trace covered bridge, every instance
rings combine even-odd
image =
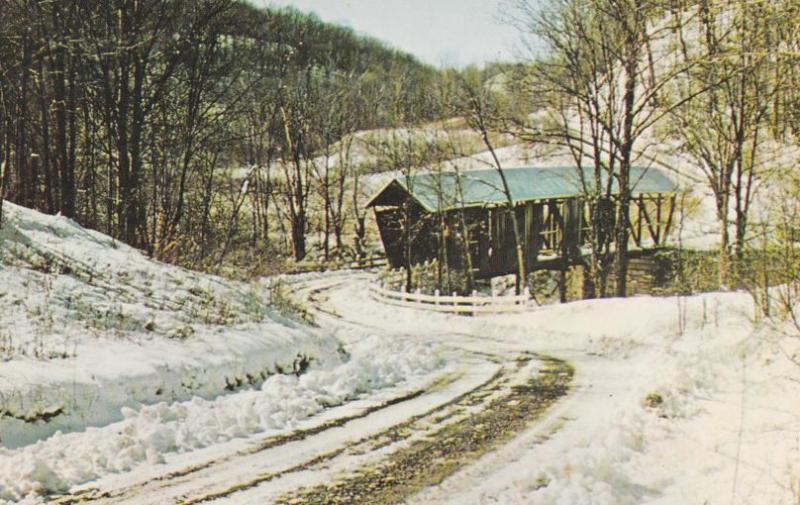
[[[456,268],[471,266],[476,279],[512,273],[516,270],[515,245],[511,213],[500,173],[494,169],[464,172],[428,173],[397,177],[380,190],[366,205],[374,209],[381,237],[390,267],[399,268],[408,262],[416,264],[437,258]],[[504,169],[514,210],[521,229],[526,268],[529,272],[556,262],[560,268],[579,259],[581,247],[587,244],[587,223],[590,209],[607,208],[607,233],[612,233],[614,222],[613,201],[586,197],[595,193],[593,168],[559,167],[527,167]],[[655,168],[632,167],[631,172],[632,199],[630,217],[632,243],[639,247],[658,247],[666,242],[672,222],[677,186],[663,172]],[[609,195],[616,193],[616,181],[612,180]],[[606,177],[600,184],[608,191]]]

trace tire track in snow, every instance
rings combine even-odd
[[[279,479],[293,473],[314,471],[327,466],[335,465],[334,458],[351,458],[357,454],[367,454],[372,451],[386,448],[389,444],[385,443],[388,438],[392,443],[408,439],[416,423],[423,423],[428,419],[434,416],[439,416],[443,421],[451,414],[450,410],[461,408],[462,404],[500,387],[501,384],[508,381],[507,374],[501,368],[487,380],[476,387],[460,394],[424,412],[413,415],[399,422],[356,440],[348,444],[316,457],[281,472],[265,473],[249,481],[243,481],[216,492],[181,501],[181,505],[194,505],[220,499],[255,488],[261,484]],[[423,434],[419,432],[417,436]]]
[[[569,365],[558,360],[541,357],[546,366],[532,378],[523,380],[508,368],[504,368],[497,381],[469,393],[450,405],[454,411],[439,409],[421,418],[410,419],[388,434],[391,450],[384,450],[379,439],[365,442],[379,442],[376,447],[377,457],[358,458],[353,454],[341,453],[336,456],[356,463],[357,469],[340,471],[335,465],[314,465],[306,469],[302,489],[275,496],[275,489],[268,493],[252,492],[248,495],[231,496],[234,503],[274,503],[290,505],[299,504],[368,504],[375,505],[396,503],[425,487],[436,484],[482,455],[507,442],[545,412],[549,406],[567,393],[573,372]],[[231,489],[233,493],[248,489]],[[230,495],[217,495],[215,499]]]
[[[369,416],[373,413],[396,404],[413,399],[422,395],[426,390],[419,389],[404,395],[396,397],[382,403],[367,407],[362,412],[334,419],[310,428],[299,429],[288,434],[264,439],[250,449],[238,452],[223,458],[211,460],[158,476],[150,480],[148,485],[155,483],[172,481],[183,478],[236,458],[264,451],[292,442],[300,441],[316,434],[335,427],[341,427],[349,422]],[[88,489],[73,496],[59,499],[54,502],[60,505],[73,505],[94,501],[113,498],[117,500],[137,491],[137,486],[119,491],[109,491],[101,492],[96,489]]]
[[[421,416],[412,417],[396,426],[318,461],[313,461],[280,475],[264,475],[249,482],[240,482],[224,491],[186,502],[192,504],[213,501],[223,503],[284,503],[288,504],[323,503],[393,503],[427,486],[437,483],[491,450],[506,443],[529,426],[569,391],[573,375],[573,368],[563,361],[526,352],[514,351],[497,354],[485,351],[485,343],[481,351],[469,350],[460,345],[450,345],[464,356],[503,364],[497,375],[489,382]],[[302,287],[296,294],[302,295],[317,319],[321,316],[329,322],[364,328],[362,322],[344,321],[341,315],[324,307],[325,292],[340,286],[346,281],[326,279]],[[533,377],[521,371],[523,364],[534,359],[543,363],[545,368]],[[479,343],[475,336],[458,334],[457,338]],[[433,452],[442,457],[427,457]]]
[[[155,504],[170,503],[169,497],[177,498],[191,491],[195,487],[220,485],[215,476],[224,483],[229,476],[225,473],[246,462],[268,461],[272,453],[285,451],[290,447],[299,452],[306,446],[311,446],[311,450],[323,450],[314,447],[321,444],[317,439],[329,432],[339,430],[345,433],[352,424],[370,420],[383,412],[411,402],[424,402],[426,397],[438,394],[451,388],[463,378],[459,376],[446,376],[439,378],[423,389],[416,389],[378,403],[370,403],[363,401],[366,405],[357,412],[343,415],[307,428],[297,430],[285,435],[265,438],[252,444],[248,449],[241,450],[197,464],[190,465],[178,470],[174,470],[131,484],[105,489],[94,487],[79,490],[71,495],[53,500],[52,503],[60,505],[76,505],[80,503],[151,503]],[[344,409],[347,413],[349,406],[346,404],[333,410]]]
[[[442,478],[469,463],[488,450],[508,440],[548,408],[550,404],[567,391],[572,372],[559,376],[565,381],[550,399],[534,395],[520,396],[519,391],[533,391],[547,374],[536,374],[523,364],[540,359],[521,349],[505,349],[490,353],[477,337],[467,334],[436,336],[463,368],[458,375],[442,377],[428,389],[406,392],[382,403],[364,407],[356,414],[351,413],[287,435],[265,439],[248,449],[163,474],[149,480],[84,491],[54,502],[63,505],[82,503],[147,504],[181,503],[187,505],[215,500],[243,503],[265,503],[290,497],[308,485],[338,482],[344,494],[364,477],[352,473],[352,467],[383,473],[379,481],[385,493],[394,488],[387,465],[428,444],[440,445],[451,439],[477,440],[477,445],[468,445],[462,455],[431,474]],[[320,322],[335,327],[386,333],[386,329],[343,318],[325,305],[325,293],[353,280],[351,275],[336,274],[299,283],[295,296],[302,296]],[[475,420],[504,411],[498,407],[508,402],[518,403],[521,398],[528,411],[526,415],[506,417],[506,428],[488,437],[477,436]],[[325,495],[313,489],[300,492],[300,500]],[[412,480],[414,490],[431,483],[417,474]]]

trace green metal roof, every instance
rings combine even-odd
[[[500,175],[495,168],[475,171],[432,173],[397,177],[384,188],[366,206],[380,205],[381,196],[392,186],[399,185],[410,194],[429,212],[464,207],[505,204],[507,200]],[[581,182],[579,169],[572,167],[528,167],[503,169],[514,203],[548,199],[580,196],[594,191],[594,167],[584,167],[583,171],[586,188]],[[633,195],[657,193],[675,193],[678,186],[660,170],[655,168],[632,167],[630,177]],[[617,191],[617,181],[613,180],[612,193]],[[602,183],[604,188],[608,178],[604,175]]]

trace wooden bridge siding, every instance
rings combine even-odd
[[[523,237],[526,270],[532,270],[536,263],[541,246],[542,211],[542,207],[532,202],[529,202],[524,205],[521,212],[524,232]]]
[[[404,232],[405,218],[403,210],[399,207],[375,208],[375,214],[380,236],[386,252],[387,261],[392,268],[399,268],[405,265],[404,238]],[[411,262],[413,264],[425,262],[436,257],[438,250],[438,233],[435,215],[425,212],[421,207],[412,206],[410,210]]]
[[[380,210],[376,209],[375,214],[376,222],[378,226],[379,233],[386,255],[389,265],[393,268],[398,268],[403,265],[402,236],[402,222],[400,217],[401,211],[398,209]]]
[[[445,219],[448,227],[447,262],[454,267],[465,268],[462,247],[466,246],[479,253],[472,260],[476,277],[484,278],[516,272],[516,251],[510,211],[503,207],[492,207],[447,211]],[[514,211],[522,227],[526,269],[532,271],[540,267],[538,257],[546,245],[542,234],[549,229],[561,238],[559,243],[550,245],[551,252],[571,262],[580,256],[579,249],[586,239],[583,229],[587,219],[587,206],[583,200],[574,198],[530,202],[517,206]],[[631,207],[631,241],[641,247],[644,233],[648,233],[655,246],[663,245],[672,225],[675,208],[675,195],[642,195],[635,198]],[[418,263],[437,258],[439,250],[439,219],[420,208],[413,208],[412,262]],[[376,219],[389,263],[394,269],[403,266],[403,216],[400,207],[375,209]],[[471,237],[463,237],[460,212],[464,212]]]
[[[478,273],[482,276],[489,276],[506,274],[513,271],[515,262],[514,258],[516,254],[514,237],[512,228],[513,224],[510,214],[507,209],[496,207],[488,210],[489,222],[490,248],[487,255],[487,268]]]
[[[577,257],[580,251],[580,247],[584,244],[586,238],[583,233],[584,221],[584,215],[585,201],[577,199],[570,199],[563,202],[563,227],[562,232],[563,239],[561,251],[561,256],[569,258]]]
[[[676,195],[640,195],[632,200],[630,224],[631,222],[631,239],[637,246],[642,247],[645,239],[645,231],[654,246],[660,246],[666,242],[672,227],[676,203]]]
[[[473,258],[476,276],[482,278],[516,272],[516,244],[514,234],[512,217],[506,208],[499,207],[481,209],[476,213],[470,215],[471,222],[475,224],[475,229],[482,231],[478,240],[478,258]],[[530,270],[535,266],[541,244],[541,227],[542,205],[537,203],[529,202],[515,208],[516,216],[521,226],[526,268]]]

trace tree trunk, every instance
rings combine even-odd
[[[28,131],[28,94],[30,66],[30,33],[27,28],[22,40],[23,50],[22,63],[20,67],[20,90],[17,99],[17,105],[15,155],[15,169],[19,179],[19,201],[23,206],[32,207],[34,202],[33,194],[34,189],[28,164],[29,152],[27,135]]]
[[[40,119],[42,134],[42,140],[40,152],[42,163],[42,169],[44,177],[44,189],[45,203],[47,212],[51,214],[55,212],[55,205],[53,196],[54,184],[50,160],[50,155],[51,143],[50,139],[49,110],[47,103],[45,76],[46,76],[43,58],[39,60],[38,72],[39,74],[39,97]]]
[[[56,45],[52,59],[51,77],[53,81],[54,102],[55,110],[55,129],[56,155],[60,185],[60,192],[59,209],[62,214],[68,217],[74,217],[74,174],[71,170],[68,148],[68,132],[66,70],[66,60],[64,14],[58,2],[54,2],[52,10],[52,17],[54,30],[56,34]]]
[[[638,34],[633,30],[628,34],[627,47],[630,52],[627,57],[625,72],[624,116],[620,166],[618,177],[618,206],[616,244],[615,257],[617,282],[616,295],[620,297],[627,297],[628,249],[628,240],[630,229],[629,217],[630,203],[630,173],[634,143],[633,130],[635,114],[634,110],[635,106],[640,49],[638,45]],[[641,13],[632,14],[638,18]]]
[[[730,265],[729,236],[729,232],[728,228],[729,222],[727,215],[727,204],[725,208],[725,214],[720,219],[720,239],[718,263],[718,280],[720,288],[724,288],[728,287]]]

